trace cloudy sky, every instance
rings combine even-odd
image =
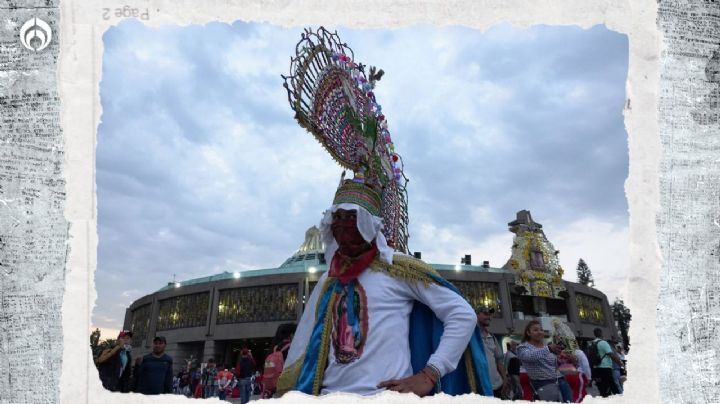
[[[598,286],[611,300],[620,295],[628,262],[628,211],[623,185],[628,173],[627,137],[622,116],[628,57],[628,38],[598,25],[592,28],[536,26],[525,30],[502,24],[484,32],[460,27],[418,26],[391,30],[361,30],[333,27],[354,50],[356,61],[381,67],[386,73],[375,90],[409,179],[410,250],[422,251],[425,262],[453,264],[469,253],[477,265],[485,259],[498,268],[509,258],[513,235],[506,228],[518,210],[529,209],[559,253],[568,280],[574,281],[578,258],[586,259]],[[162,287],[174,278],[182,280],[218,273],[277,267],[302,243],[305,230],[320,221],[321,213],[330,203],[342,171],[319,144],[294,121],[280,75],[286,73],[302,29],[243,23],[148,28],[136,21],[125,21],[105,32],[100,96],[103,110],[97,138],[98,266],[95,279],[98,296],[92,326],[117,331],[122,325],[125,308],[133,301]]]

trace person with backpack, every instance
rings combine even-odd
[[[284,367],[284,363],[296,329],[296,324],[292,323],[279,325],[273,343],[273,352],[267,356],[265,360],[263,374],[262,378],[263,382],[263,386],[261,396],[262,399],[272,398],[276,390],[278,379]]]
[[[616,386],[613,379],[613,362],[623,368],[623,363],[615,353],[609,343],[602,338],[603,334],[601,328],[595,328],[594,331],[595,338],[590,345],[588,358],[592,369],[593,379],[596,383],[599,391],[602,397],[606,397],[616,394],[622,394]]]
[[[131,387],[130,377],[131,373],[132,358],[131,353],[133,332],[126,330],[122,330],[118,336],[115,345],[110,349],[106,349],[96,358],[99,374],[103,387],[110,391],[129,392]]]

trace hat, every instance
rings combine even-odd
[[[159,341],[163,343],[166,343],[166,338],[163,336],[156,336],[155,338],[154,336],[153,342]]]
[[[128,336],[128,337],[132,337],[133,335],[133,333],[131,331],[127,330],[122,330],[118,335],[118,339]]]
[[[335,34],[321,27],[316,30],[306,29],[296,47],[296,56],[291,58],[290,75],[283,75],[290,105],[300,126],[308,130],[343,168],[352,170],[354,174],[352,181],[342,183],[336,194],[333,206],[350,203],[361,206],[373,216],[382,218],[383,233],[388,245],[398,252],[407,253],[408,229],[408,202],[406,189],[407,179],[404,174],[402,159],[396,151],[389,132],[387,120],[374,94],[375,83],[383,76],[383,71],[371,66],[367,75],[364,65],[353,60],[353,51]]]
[[[483,303],[477,306],[476,305],[475,312],[477,313],[481,313],[479,312],[485,313],[494,314],[496,309]]]
[[[351,203],[356,204],[364,208],[372,215],[378,217],[380,216],[381,202],[381,197],[376,191],[369,186],[361,183],[357,183],[350,180],[345,180],[337,190],[333,201],[333,205],[338,205],[344,203]]]

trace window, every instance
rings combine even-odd
[[[159,312],[158,317],[157,330],[166,330],[180,328],[205,326],[207,322],[207,318],[209,301],[209,292],[201,292],[203,293],[189,294],[159,301]]]
[[[217,324],[274,321],[293,321],[297,320],[296,310],[298,302],[298,283],[238,288],[221,290],[219,295],[218,306]]]
[[[499,287],[497,283],[491,282],[478,282],[456,281],[453,283],[472,307],[475,308],[482,304],[486,305],[495,309],[494,317],[501,318],[502,316],[502,312],[499,297]]]
[[[578,312],[578,316],[581,322],[602,325],[606,323],[602,305],[602,299],[591,296],[578,293],[576,296],[576,303]]]
[[[130,329],[133,333],[132,344],[134,347],[138,347],[142,345],[147,336],[151,314],[152,304],[146,304],[132,311],[132,317]]]

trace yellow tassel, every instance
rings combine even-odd
[[[335,285],[336,279],[337,278],[327,278],[325,282],[322,286],[316,305],[315,312],[315,322],[317,322],[319,309],[322,299],[328,288]]]
[[[470,349],[469,347],[465,350],[464,355],[465,365],[469,384],[470,388],[470,391],[474,393],[478,393],[478,390],[475,377],[475,373]]]
[[[278,380],[277,385],[277,392],[276,390],[277,398],[281,396],[291,389],[293,389],[297,382],[302,365],[304,362],[305,356],[304,354],[299,358],[291,365],[284,368]]]
[[[304,354],[292,364],[283,370],[278,380],[277,387],[277,396],[279,397],[295,387],[306,355]],[[321,383],[324,372],[325,364],[321,367],[320,364],[327,361],[327,357],[329,346],[329,331],[331,328],[331,312],[328,311],[325,319],[321,345],[320,359],[324,352],[325,360],[319,359],[318,363],[319,377],[317,372],[314,384],[314,393],[319,395],[319,389],[315,393],[315,388],[319,380]],[[315,321],[317,321],[319,307],[323,296],[328,288],[333,286],[337,279],[329,278],[323,283],[315,311]],[[334,292],[329,301],[328,310],[333,306],[335,298]]]
[[[327,365],[328,357],[329,353],[330,335],[332,328],[332,312],[337,296],[337,294],[333,292],[329,300],[324,319],[323,330],[315,377],[313,385],[313,394],[319,396],[324,376],[324,372]]]

